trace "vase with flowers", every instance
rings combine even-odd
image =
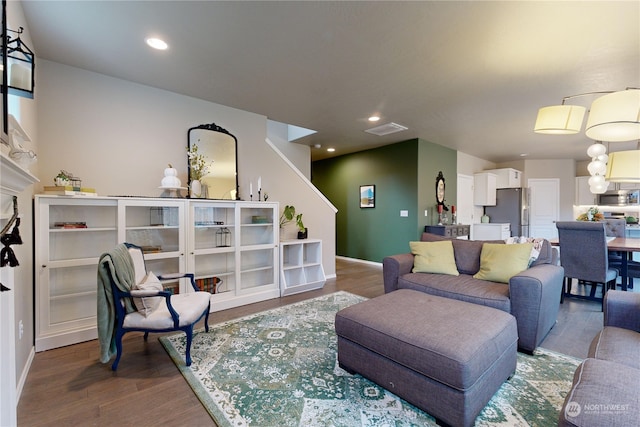
[[[202,197],[206,197],[206,186],[202,182],[203,177],[207,175],[214,160],[208,161],[204,155],[198,152],[198,146],[194,144],[191,147],[187,147],[187,152],[190,170],[189,175],[191,180],[190,185],[190,196],[198,198]]]
[[[592,207],[587,210],[587,212],[580,214],[577,219],[579,221],[600,221],[604,220],[604,214],[600,213],[597,207]]]

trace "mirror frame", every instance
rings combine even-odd
[[[235,150],[235,182],[236,196],[235,200],[241,200],[239,190],[238,165],[238,149],[237,138],[227,130],[219,126],[214,123],[208,124],[203,124],[190,128],[187,133],[188,147],[190,151],[192,147],[190,136],[192,131],[197,130],[206,130],[210,131],[217,132],[227,135],[233,138],[234,142]],[[191,167],[190,162],[187,156],[187,162],[188,178],[189,186],[191,183]],[[225,200],[223,199],[214,199],[217,200]]]

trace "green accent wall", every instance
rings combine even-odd
[[[456,151],[418,138],[378,148],[318,161],[312,163],[312,182],[334,205],[338,210],[336,217],[336,255],[378,262],[386,256],[409,251],[408,241],[418,240],[425,225],[436,224],[435,178],[440,170],[444,173],[446,185],[446,205],[456,198]],[[360,208],[359,189],[360,185],[375,185],[375,208]],[[400,217],[400,210],[408,211],[408,217]],[[429,210],[429,217],[424,217],[424,210]]]

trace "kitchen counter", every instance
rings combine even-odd
[[[510,223],[480,223],[476,224],[472,224],[471,229],[471,240],[503,240],[508,238],[511,236],[510,227]]]

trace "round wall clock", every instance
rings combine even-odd
[[[437,204],[442,205],[444,206],[445,192],[445,180],[443,175],[441,171],[440,171],[436,179],[436,196]]]

